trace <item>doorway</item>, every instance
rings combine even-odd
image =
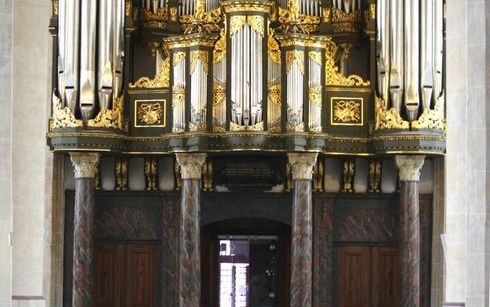
[[[103,243],[95,245],[94,274],[94,306],[99,307],[152,307],[157,306],[157,295],[158,271],[157,261],[159,246],[157,243]]]
[[[241,219],[216,223],[202,227],[201,233],[202,263],[202,271],[201,294],[203,307],[270,307],[287,306],[289,302],[289,272],[290,250],[290,226],[281,223],[262,219]]]

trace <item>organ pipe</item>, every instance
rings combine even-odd
[[[103,1],[89,0],[84,1],[76,0],[65,0],[59,2],[59,21],[58,34],[59,38],[58,51],[58,84],[61,101],[75,113],[77,104],[79,103],[82,116],[85,121],[91,119],[98,103],[99,109],[111,107],[112,100],[119,97],[122,93],[123,81],[122,76],[124,60],[124,34],[125,4],[124,0]]]
[[[185,97],[186,81],[185,68],[186,66],[185,53],[181,52],[174,53],[173,80],[173,88],[172,86],[173,94],[173,132],[183,132],[185,128]]]
[[[442,82],[443,68],[443,0],[408,1],[388,0],[379,0],[377,7],[377,43],[378,47],[377,66],[377,86],[378,94],[386,103],[386,107],[392,107],[400,114],[403,105],[408,115],[408,120],[413,121],[417,118],[421,104],[425,110],[432,107],[434,100],[440,97],[443,90]]]

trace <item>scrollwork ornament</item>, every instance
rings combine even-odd
[[[296,60],[300,69],[302,74],[304,74],[304,52],[299,50],[293,50],[291,51],[287,51],[286,56],[286,71],[290,70],[292,66],[294,61]]]
[[[388,109],[387,104],[382,98],[376,97],[375,100],[375,130],[388,129],[392,129],[409,130],[409,123],[402,118],[395,108]]]
[[[438,129],[446,131],[447,127],[446,121],[444,115],[444,96],[442,95],[438,98],[437,98],[433,109],[425,108],[419,118],[411,123],[412,127],[416,129]]]
[[[139,79],[134,83],[129,83],[129,88],[158,88],[169,87],[170,81],[170,58],[168,57],[163,61],[161,62],[159,71],[156,76],[152,80],[148,77],[143,77]]]
[[[69,107],[64,107],[61,100],[60,100],[53,91],[52,98],[52,117],[49,125],[50,131],[60,128],[75,128],[83,126],[83,121],[75,118],[75,116]]]
[[[226,33],[225,29],[222,29],[221,31],[219,40],[216,42],[213,53],[213,63],[218,63],[222,61],[222,60],[226,58]]]
[[[280,64],[281,62],[281,53],[280,46],[277,40],[275,39],[273,30],[269,28],[268,43],[268,52],[269,56],[273,62]]]
[[[198,61],[200,62],[203,67],[205,72],[207,73],[208,71],[208,52],[203,50],[196,50],[191,52],[191,58],[190,73],[192,74],[194,71]]]
[[[122,95],[113,101],[112,109],[105,107],[100,110],[98,114],[95,118],[88,121],[87,125],[90,127],[107,128],[111,128],[120,130],[124,130],[124,120],[123,116],[124,112],[124,95]]]

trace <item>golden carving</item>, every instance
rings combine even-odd
[[[124,158],[117,158],[115,161],[115,190],[120,191],[124,191],[128,190],[128,159]]]
[[[342,192],[347,193],[353,193],[354,191],[353,186],[353,182],[355,170],[355,160],[353,159],[347,159],[344,161],[343,172],[343,183]]]
[[[316,164],[313,169],[313,191],[316,192],[323,192],[324,190],[324,163],[323,159],[319,158],[318,158]]]
[[[200,61],[206,73],[208,72],[208,51],[200,50],[195,50],[191,52],[190,59],[191,60],[190,71],[191,75],[193,73],[197,64],[197,61]]]
[[[322,89],[321,85],[317,85],[319,86],[310,86],[309,89],[309,101],[321,107],[322,105]]]
[[[273,3],[271,2],[262,3],[258,1],[254,1],[254,3],[241,3],[241,1],[231,0],[224,0],[219,2],[221,2],[224,9],[225,13],[244,12],[248,13],[253,12],[270,13],[271,7]]]
[[[381,191],[381,161],[377,159],[370,159],[369,162],[369,171],[368,188],[368,192],[373,193],[377,193]]]
[[[173,108],[182,107],[182,109],[185,102],[185,87],[181,86],[174,86],[172,90],[172,106]],[[184,132],[184,130],[178,127],[174,127],[173,126],[172,131],[176,133],[180,133]]]
[[[376,19],[376,3],[371,3],[370,6],[370,17],[372,20]]]
[[[268,93],[269,99],[270,102],[277,106],[280,106],[281,104],[281,84],[282,83],[278,82],[269,85]]]
[[[304,52],[299,50],[292,50],[286,52],[286,71],[288,72],[291,68],[293,64],[294,60],[296,60],[299,66],[302,73],[303,75],[304,73]]]
[[[230,122],[230,130],[233,131],[263,131],[264,129],[264,123],[262,122],[256,124],[251,126],[241,125],[239,125],[233,122]]]
[[[213,61],[214,63],[218,63],[225,59],[226,55],[226,31],[227,30],[223,29],[221,31],[219,40],[216,43],[213,53]]]
[[[360,76],[356,75],[345,76],[339,72],[339,68],[335,65],[335,58],[338,51],[338,48],[331,38],[325,43],[326,53],[326,61],[325,65],[326,75],[326,86],[340,86],[363,87],[367,87],[371,84],[369,80],[365,81]]]
[[[440,96],[436,101],[433,109],[425,108],[419,118],[411,123],[413,128],[418,129],[440,129],[445,131],[447,130],[447,126],[444,115],[444,96]]]
[[[304,132],[304,123],[301,123],[296,125],[291,123],[287,123],[287,131],[290,132]]]
[[[173,66],[175,66],[181,62],[181,61],[185,60],[186,54],[185,56],[185,52],[175,52],[173,56]]]
[[[250,15],[246,16],[242,15],[235,15],[230,17],[230,37],[232,37],[240,28],[246,24],[248,24],[251,28],[257,32],[262,36],[264,36],[264,18],[263,16],[255,15]]]
[[[144,22],[145,27],[150,28],[165,29],[169,16],[168,18],[169,13],[167,7],[163,7],[154,11],[146,9],[142,9],[142,18]]]
[[[145,159],[144,163],[145,185],[145,189],[148,191],[155,191],[159,189],[158,184],[158,166],[157,159],[153,158],[148,158],[150,159]]]
[[[330,21],[331,9],[332,8],[327,7],[323,7],[322,11],[323,17],[323,21],[326,23]]]
[[[54,0],[52,3],[52,15],[54,16],[58,16],[59,2],[58,0]]]
[[[161,101],[137,101],[136,106],[137,126],[165,126],[165,122],[164,115],[165,111],[162,107]]]
[[[170,20],[174,22],[177,22],[178,16],[178,10],[176,6],[170,7],[170,11],[169,9],[170,15]]]
[[[318,31],[318,27],[321,21],[320,17],[316,16],[312,16],[299,13],[298,5],[296,0],[290,0],[289,5],[289,9],[286,9],[279,7],[279,17],[278,19],[281,25],[281,28],[284,33],[293,32],[297,32],[307,34]]]
[[[309,59],[311,59],[311,60],[319,65],[322,65],[322,56],[321,52],[317,51],[310,51],[309,54]]]
[[[376,96],[375,101],[375,130],[386,129],[394,129],[409,130],[409,123],[402,118],[395,108],[387,109],[387,103],[382,99]]]
[[[268,43],[268,54],[272,61],[279,64],[281,63],[281,52],[279,44],[277,40],[275,39],[273,30],[269,28]]]
[[[74,128],[83,126],[83,121],[75,118],[75,116],[72,112],[69,107],[63,107],[62,101],[58,98],[53,91],[52,98],[52,117],[49,123],[49,130],[51,131],[55,129],[69,127]]]
[[[207,158],[205,163],[203,164],[202,175],[203,187],[203,191],[213,191],[213,185],[214,187],[213,180],[213,161],[209,158]]]
[[[331,125],[363,125],[363,98],[357,98],[331,97]]]
[[[205,11],[205,3],[203,0],[199,0],[196,4],[196,8],[193,15],[188,15],[180,16],[180,22],[185,34],[198,33],[209,33],[221,30],[220,29],[219,25],[221,22],[221,7],[211,11]]]
[[[131,2],[133,1],[129,0],[126,0],[125,5],[125,13],[126,17],[130,17],[131,15]]]
[[[336,33],[351,32],[357,32],[362,21],[363,16],[363,12],[358,10],[354,10],[350,13],[346,13],[342,10],[333,8],[331,12],[331,20],[334,32]]]
[[[147,77],[143,77],[139,79],[134,83],[129,83],[129,88],[158,88],[169,87],[170,83],[170,58],[168,57],[163,61],[161,61],[160,67],[159,71],[153,79]]]
[[[88,121],[87,125],[90,127],[108,128],[112,128],[122,130],[125,128],[123,116],[124,104],[124,95],[122,95],[113,101],[113,105],[112,109],[105,107],[100,110],[98,114],[95,118]]]

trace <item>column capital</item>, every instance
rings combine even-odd
[[[71,152],[70,155],[71,161],[74,167],[75,178],[94,178],[96,173],[100,158],[100,153],[87,153]]]
[[[206,160],[206,154],[202,153],[176,153],[176,159],[181,168],[181,175],[182,179],[201,179],[202,173],[202,168]]]
[[[301,179],[312,180],[313,173],[313,169],[317,161],[318,153],[288,153],[288,161],[291,166],[292,179],[294,180]]]
[[[399,175],[400,181],[419,181],[420,177],[421,169],[424,163],[425,157],[424,155],[396,155],[395,160],[396,164],[399,171]]]

